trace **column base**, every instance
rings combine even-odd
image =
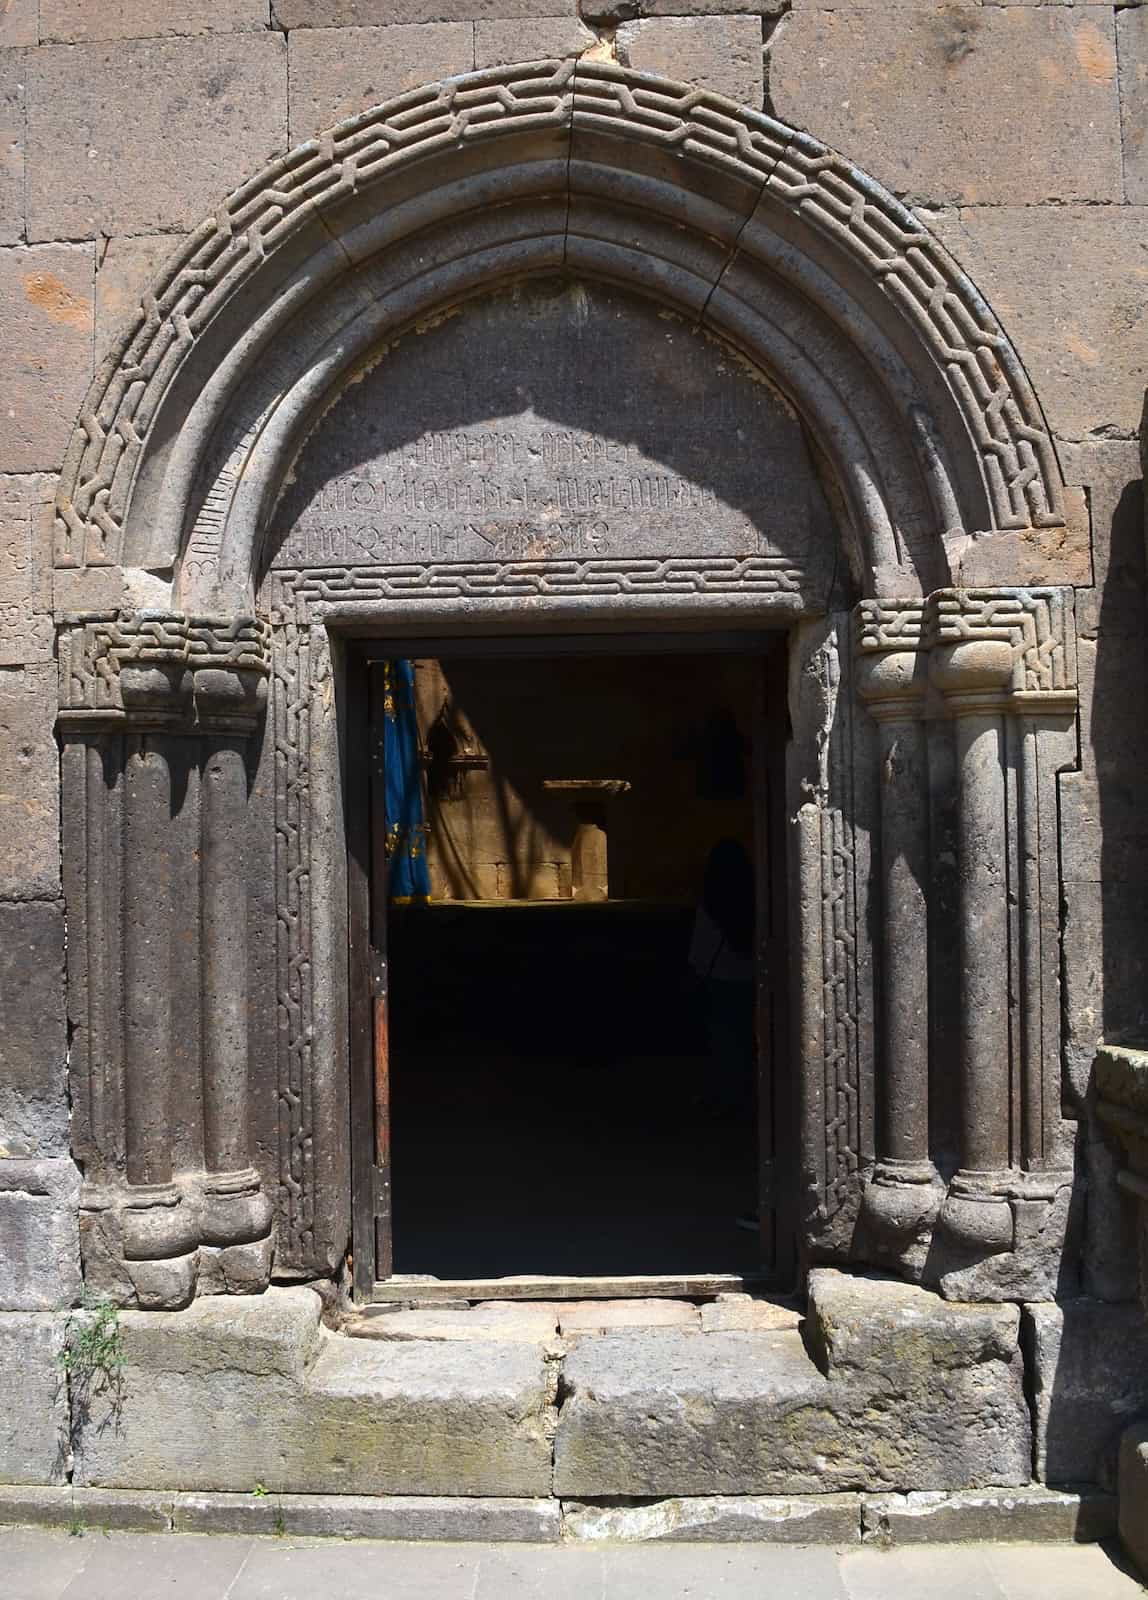
[[[918,1162],[887,1161],[878,1163],[869,1182],[865,1185],[862,1216],[874,1262],[893,1264],[908,1277],[918,1281],[924,1274],[935,1224],[944,1198],[944,1188],[932,1163],[926,1160]]]

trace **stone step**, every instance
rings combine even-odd
[[[204,1297],[182,1312],[125,1312],[119,1320],[125,1366],[117,1382],[74,1418],[75,1484],[82,1487],[287,1494],[648,1500],[959,1491],[1021,1487],[1032,1480],[1032,1436],[1015,1306],[951,1303],[915,1286],[821,1270],[811,1274],[808,1315],[801,1327],[706,1329],[697,1306],[629,1303],[389,1313],[379,1323],[408,1329],[407,1337],[349,1338],[322,1325],[320,1298],[307,1288],[273,1289],[261,1297]],[[728,1314],[753,1318],[753,1302],[729,1302]],[[792,1306],[759,1315],[796,1321]],[[451,1334],[464,1323],[479,1336]]]

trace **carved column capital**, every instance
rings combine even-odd
[[[933,681],[943,694],[947,708],[955,715],[973,715],[999,709],[1021,714],[1072,712],[1076,706],[1076,655],[1070,591],[1059,588],[1008,588],[994,589],[942,589],[929,596],[927,628]]]
[[[143,611],[131,613],[83,614],[67,619],[60,643],[60,699],[62,720],[75,722],[128,723],[141,727],[161,726],[173,731],[251,731],[262,712],[269,666],[269,629],[255,616],[213,617]]]
[[[855,635],[858,693],[876,721],[911,720],[922,716],[928,683],[925,631],[926,604],[923,599],[862,601],[855,613]]]

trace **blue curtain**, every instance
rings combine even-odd
[[[430,886],[426,852],[427,828],[424,815],[415,708],[413,664],[408,658],[384,661],[384,760],[386,847],[388,862],[388,897],[392,904],[426,903],[430,899]]]

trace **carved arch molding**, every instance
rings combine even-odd
[[[800,1079],[802,1241],[809,1258],[885,1262],[954,1294],[1037,1298],[1055,1288],[1069,1207],[1073,1153],[1061,1099],[1056,780],[1076,753],[1073,591],[1055,587],[953,588],[948,548],[1064,524],[1066,493],[1049,435],[1016,353],[976,289],[910,211],[817,140],[710,95],[601,64],[544,62],[459,78],[414,92],[293,151],[233,194],[191,236],[96,377],[70,447],[57,502],[57,581],[75,1146],[85,1174],[82,1229],[87,1276],[124,1301],[154,1306],[336,1270],[348,1244],[346,904],[339,741],[342,641],[357,632],[517,624],[527,599],[535,629],[704,622],[791,630],[789,809],[795,1063]],[[284,481],[330,401],[407,331],[503,284],[547,275],[620,285],[678,313],[768,374],[800,417],[832,488],[844,580],[827,562],[650,552],[609,557],[272,564],[264,541]]]

